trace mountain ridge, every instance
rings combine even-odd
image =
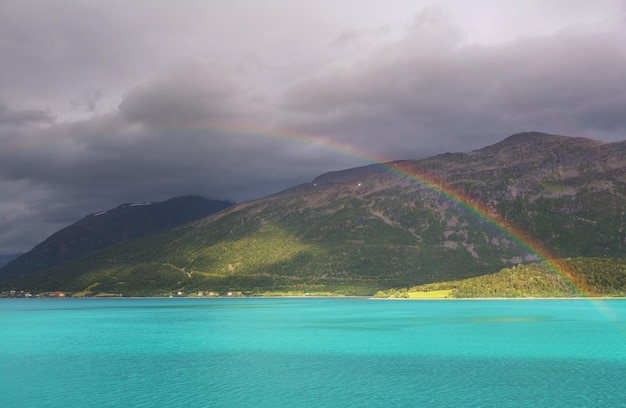
[[[517,243],[514,236],[464,208],[432,187],[438,184],[453,189],[470,204],[480,202],[481,208],[521,231],[556,257],[621,257],[625,255],[626,150],[623,142],[609,144],[589,139],[528,132],[514,135],[496,144],[466,153],[447,153],[420,160],[405,160],[371,165],[324,174],[313,180],[266,197],[236,205],[221,212],[162,233],[120,244],[63,266],[47,270],[18,283],[33,290],[48,290],[55,288],[92,295],[106,292],[139,295],[166,295],[174,292],[239,290],[252,294],[276,291],[327,292],[346,294],[372,294],[379,290],[469,278],[497,272],[503,268],[538,260],[538,255]],[[426,177],[436,184],[428,185],[419,180]]]
[[[189,195],[176,197],[162,202],[138,203],[125,203],[109,210],[89,214],[72,224],[56,232],[29,251],[12,260],[0,269],[0,279],[13,279],[81,257],[116,243],[162,231],[197,219],[231,206],[232,202],[205,199],[199,196]]]
[[[0,268],[2,267],[11,261],[24,254],[22,253],[16,253],[14,254],[8,254],[0,255]]]

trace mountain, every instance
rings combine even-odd
[[[209,200],[198,196],[181,196],[162,202],[134,204],[123,204],[113,209],[88,215],[77,222],[55,233],[31,250],[8,263],[0,269],[0,280],[21,278],[39,270],[52,267],[123,241],[159,232],[197,219],[222,210],[234,204],[226,201]]]
[[[14,259],[22,255],[23,254],[7,254],[5,255],[0,255],[0,268],[8,263]]]
[[[389,162],[324,174],[316,179],[265,198],[236,205],[221,212],[168,231],[110,247],[83,258],[30,276],[13,285],[33,291],[62,290],[84,295],[110,293],[130,295],[167,295],[178,292],[215,291],[241,291],[247,294],[298,293],[372,294],[380,290],[476,277],[540,259],[538,255],[559,258],[577,257],[624,258],[626,226],[626,142],[605,143],[589,139],[530,132],[513,135],[494,145],[466,153],[447,153],[426,159]]]

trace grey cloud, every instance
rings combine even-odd
[[[281,140],[255,136],[253,131],[246,131],[262,124],[261,118],[269,109],[250,101],[242,90],[228,81],[228,77],[215,72],[203,65],[185,63],[130,91],[117,112],[77,122],[62,123],[42,129],[23,131],[11,137],[11,148],[0,152],[0,171],[5,179],[26,179],[57,189],[76,189],[70,196],[85,194],[102,197],[118,197],[122,201],[138,199],[154,200],[145,196],[197,193],[223,199],[242,200],[277,191],[270,186],[284,187],[310,179],[322,171],[330,170],[330,160],[319,160],[319,153],[292,158],[290,144]],[[242,131],[222,130],[223,121],[241,125]]]
[[[215,68],[200,64],[186,63],[174,67],[164,74],[146,84],[139,86],[130,91],[119,107],[123,116],[130,122],[141,122],[149,126],[161,126],[165,124],[172,126],[184,125],[200,121],[223,120],[231,120],[235,117],[245,115],[247,110],[246,101],[242,92],[229,78],[218,72]]]
[[[39,99],[51,96],[57,92],[67,92],[68,88],[78,86],[82,88],[93,86],[93,81],[104,82],[113,75],[119,76],[130,68],[119,61],[131,61],[130,56],[136,44],[134,37],[127,37],[123,42],[118,36],[121,27],[104,11],[88,3],[75,1],[63,2],[31,1],[27,2],[7,0],[0,3],[0,37],[7,40],[0,42],[3,75],[0,79],[0,87],[6,92],[18,95],[34,93]]]
[[[53,212],[48,209],[43,213],[47,214],[42,217],[42,213],[37,207],[44,207],[55,194],[44,186],[38,186],[27,180],[0,180],[0,191],[2,191],[2,200],[0,200],[0,224],[4,227],[0,228],[0,253],[15,253],[23,251],[33,246],[44,238],[66,225],[66,219],[61,223],[54,219]]]
[[[87,89],[104,89],[108,95],[121,93],[176,61],[191,59],[223,63],[227,67],[245,74],[278,69],[308,58],[312,50],[320,49],[333,35],[325,32],[331,25],[331,34],[345,24],[344,17],[325,11],[334,2],[326,1],[287,2],[270,0],[225,2],[212,0],[202,1],[189,0],[171,1],[136,0],[131,3],[123,0],[96,2],[77,0],[47,1],[3,0],[0,4],[0,46],[1,63],[0,89],[6,99],[19,98],[36,106],[54,109],[61,103],[67,104],[67,95],[76,95]],[[240,62],[252,55],[254,60]]]
[[[535,129],[575,135],[601,134],[608,139],[622,137],[626,127],[626,89],[623,85],[623,74],[626,70],[626,47],[621,32],[613,31],[597,34],[559,33],[547,38],[524,39],[511,43],[487,46],[460,44],[454,30],[443,24],[438,30],[436,19],[419,19],[403,39],[389,44],[352,66],[331,70],[312,77],[291,88],[286,94],[283,106],[298,115],[300,124],[312,130],[333,134],[349,142],[369,145],[373,151],[384,151],[391,156],[406,155],[407,147],[422,156],[434,153],[455,141],[455,148],[462,150],[478,147],[518,131]],[[395,147],[390,147],[385,138],[393,133]]]
[[[89,112],[94,112],[96,109],[99,101],[101,100],[102,96],[101,92],[98,90],[92,90],[90,91],[85,91],[75,96],[70,100],[70,104],[73,109],[83,109]]]
[[[387,39],[385,38],[391,34],[391,28],[388,24],[374,29],[362,29],[356,30],[354,29],[341,32],[333,41],[332,44],[336,46],[343,47],[362,43],[369,44],[376,43],[382,40]]]
[[[15,110],[8,107],[6,103],[0,102],[0,126],[21,126],[33,124],[48,124],[54,121],[56,118],[47,111],[30,109],[26,110]]]
[[[358,42],[362,36],[362,33],[354,30],[350,30],[352,31],[345,31],[340,34],[333,42],[333,44],[341,46],[343,45],[347,45],[353,43]]]

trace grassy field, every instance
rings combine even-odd
[[[450,297],[452,290],[445,290],[423,291],[408,291],[408,299],[441,299]]]

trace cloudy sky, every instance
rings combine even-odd
[[[0,254],[26,251],[52,233],[86,215],[127,202],[159,201],[186,193],[239,202],[268,195],[330,171],[366,164],[370,160],[422,158],[448,151],[470,151],[496,142],[511,134],[532,130],[611,141],[626,140],[626,0],[462,0],[451,1],[383,0],[1,0],[0,11]]]

